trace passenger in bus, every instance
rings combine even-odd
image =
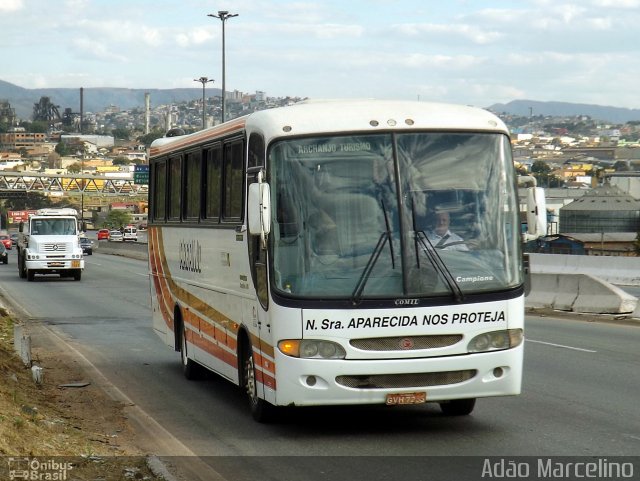
[[[462,237],[454,233],[450,229],[450,213],[447,211],[436,211],[434,214],[431,228],[426,233],[427,237],[433,246],[438,249],[464,251],[468,251],[469,249]]]
[[[315,254],[320,256],[329,255],[335,255],[339,254],[339,247],[337,229],[336,223],[327,213],[321,210],[317,210],[308,218],[308,224],[311,229],[311,247]]]

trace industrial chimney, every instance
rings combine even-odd
[[[150,130],[150,95],[147,91],[145,94],[145,134],[149,134]]]

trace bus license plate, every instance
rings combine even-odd
[[[80,268],[80,261],[78,260],[73,260],[72,262],[72,266],[70,267],[75,268]]]
[[[393,393],[387,394],[386,399],[386,405],[399,405],[418,404],[426,402],[426,392],[414,392],[412,393]]]

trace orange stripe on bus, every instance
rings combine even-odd
[[[247,119],[241,118],[235,119],[224,124],[189,135],[188,138],[176,138],[176,140],[168,144],[150,149],[150,157],[154,157],[180,148],[188,145],[205,143],[209,141],[215,140],[228,134],[234,132],[243,131]]]
[[[188,307],[184,312],[185,321],[216,341],[210,340],[192,332],[187,338],[192,343],[201,349],[231,366],[237,369],[238,365],[237,352],[237,334],[239,330],[239,324],[229,318],[196,296],[177,285],[173,280],[165,256],[161,229],[151,227],[149,237],[151,258],[153,263],[152,269],[156,291],[163,314],[172,321],[166,321],[173,331],[173,310],[166,312],[178,300]],[[275,378],[268,373],[275,374],[274,347],[264,343],[254,333],[249,333],[252,346],[261,346],[262,354],[254,349],[254,354],[257,366],[257,380],[261,382],[265,381],[268,387],[275,389]],[[220,347],[221,342],[227,349]]]

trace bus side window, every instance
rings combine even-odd
[[[169,205],[168,218],[171,220],[180,220],[181,216],[181,209],[182,201],[181,197],[182,193],[182,156],[178,155],[169,159]]]
[[[205,218],[209,220],[218,221],[220,216],[221,194],[222,166],[222,148],[219,143],[208,148],[204,151],[205,167],[205,174],[204,176],[206,185],[204,194],[205,196]]]
[[[249,138],[248,151],[248,168],[256,167],[265,165],[265,144],[264,139],[262,135],[257,133],[252,133]]]
[[[166,184],[166,160],[162,160],[152,165],[151,168],[154,172],[152,177],[154,180],[152,195],[154,199],[152,217],[154,222],[164,222],[166,215],[166,199],[167,195]]]
[[[184,162],[184,187],[183,192],[184,196],[183,201],[183,219],[197,222],[200,216],[201,198],[201,181],[202,177],[201,164],[201,152],[198,150],[186,154]]]
[[[240,221],[242,217],[244,176],[243,171],[243,140],[235,140],[224,145],[223,176],[223,218],[227,221]]]

